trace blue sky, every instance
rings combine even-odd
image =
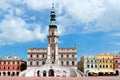
[[[78,59],[83,55],[95,55],[99,53],[107,53],[111,52],[116,54],[120,52],[120,4],[119,6],[120,0],[68,0],[18,0],[0,0],[0,57],[7,56],[7,55],[14,56],[14,55],[19,56],[25,59],[27,59],[27,49],[29,44],[31,48],[32,47],[37,48],[42,47],[46,48],[47,46],[48,24],[49,26],[50,20],[50,12],[52,5],[53,1],[55,5],[56,15],[56,21],[58,28],[59,32],[58,32],[60,37],[59,40],[59,47],[74,47],[76,43],[77,45]]]

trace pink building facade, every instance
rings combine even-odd
[[[119,75],[120,73],[120,54],[116,55],[114,57],[114,68],[116,75]]]

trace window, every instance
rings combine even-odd
[[[108,62],[106,59],[106,64]]]
[[[108,68],[108,65],[106,65],[106,68]]]
[[[19,70],[19,66],[18,65],[17,70]]]
[[[97,68],[97,65],[95,65],[95,68]]]
[[[101,68],[102,68],[101,64],[100,67]]]
[[[104,68],[105,68],[104,64],[103,67]]]
[[[4,69],[5,71],[5,67],[4,65]]]
[[[87,63],[89,63],[89,60],[87,60]]]
[[[72,65],[74,65],[74,61],[72,61]]]
[[[63,61],[61,61],[61,65],[63,65]]]
[[[93,68],[93,65],[91,65],[91,68]]]
[[[32,61],[30,61],[30,65],[32,65]]]
[[[8,71],[10,69],[9,65],[8,67]]]
[[[118,63],[117,59],[115,62]]]
[[[38,53],[37,55],[37,59],[39,57]]]
[[[63,54],[62,53],[61,58],[63,58]]]
[[[72,58],[74,58],[74,54],[72,54]]]
[[[7,63],[10,64],[10,62]]]
[[[112,68],[112,65],[110,65],[110,68]]]
[[[46,63],[43,61],[42,64],[43,65]]]
[[[42,55],[43,57],[44,59],[44,54]]]
[[[93,60],[90,61],[93,62]]]
[[[67,59],[69,57],[68,53],[67,55]]]
[[[97,62],[97,60],[94,61]]]
[[[30,58],[32,58],[32,54],[31,53]]]
[[[40,62],[36,61],[36,65],[39,65],[39,63]]]
[[[89,68],[89,65],[87,65],[87,68]]]
[[[52,37],[54,34],[54,30],[52,33]]]
[[[5,64],[6,64],[5,60],[4,63]]]
[[[67,61],[66,64],[69,65],[69,61]]]
[[[110,60],[110,63],[112,63],[112,60]]]
[[[104,64],[104,59],[103,62]]]
[[[118,68],[118,65],[116,65],[116,68]]]
[[[14,66],[13,69],[14,71]]]

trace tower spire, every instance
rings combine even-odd
[[[54,3],[52,3],[52,9],[54,9]]]
[[[54,3],[52,3],[52,7],[50,17],[51,17],[50,22],[49,28],[50,27],[57,27],[55,21],[57,20],[55,19],[56,15],[55,14]]]

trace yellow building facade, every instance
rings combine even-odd
[[[98,54],[98,67],[99,73],[102,72],[100,73],[108,74],[112,72],[114,72],[114,55],[112,54]]]

